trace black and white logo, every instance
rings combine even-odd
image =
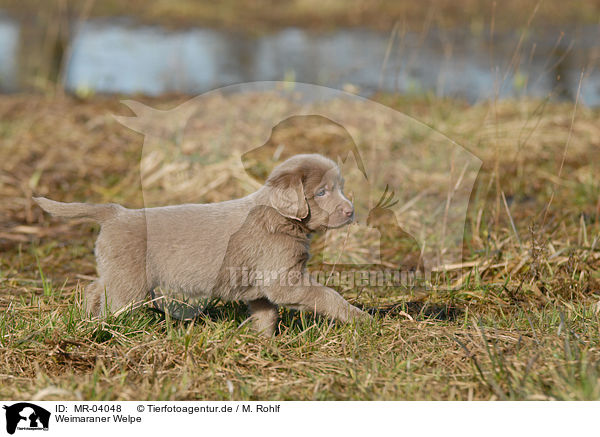
[[[25,402],[21,402],[8,406],[4,406],[6,418],[6,429],[9,434],[14,434],[16,430],[48,430],[51,413],[45,409],[34,404]]]

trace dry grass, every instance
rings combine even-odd
[[[412,293],[404,289],[370,289],[365,286],[342,291],[345,296],[363,306],[385,308],[371,324],[346,327],[304,315],[284,311],[280,335],[270,341],[258,337],[244,324],[245,309],[235,304],[210,303],[204,317],[192,323],[174,321],[145,309],[123,314],[100,323],[82,317],[79,306],[81,289],[94,274],[92,225],[50,219],[31,204],[31,194],[48,194],[60,200],[116,201],[134,207],[142,206],[139,164],[143,137],[121,126],[110,113],[130,114],[112,98],[83,101],[27,96],[3,96],[0,100],[0,394],[0,398],[75,399],[600,399],[598,300],[600,296],[600,128],[599,111],[578,107],[572,124],[573,105],[523,100],[468,106],[458,101],[412,100],[380,95],[379,100],[427,123],[473,151],[484,163],[469,202],[463,256],[467,266],[449,278],[458,288],[438,287],[427,293]],[[236,178],[227,155],[203,164],[205,184],[226,173],[217,190],[206,190],[203,201],[217,201],[253,190],[252,181]],[[235,111],[253,111],[262,96],[254,95],[236,101]],[[208,114],[228,109],[216,99]],[[173,106],[184,99],[161,99],[163,107]],[[416,135],[412,139],[416,147],[429,138]],[[319,145],[319,135],[310,138]]]

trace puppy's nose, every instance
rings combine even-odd
[[[344,209],[342,211],[345,216],[350,217],[354,214],[354,210],[352,206],[347,206],[342,208]]]

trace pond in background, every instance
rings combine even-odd
[[[17,89],[16,72],[18,49],[19,27],[13,22],[4,17],[0,16],[0,91],[11,91]]]
[[[268,80],[291,80],[340,88],[352,85],[359,94],[368,95],[378,90],[405,93],[430,92],[439,96],[458,96],[473,102],[495,96],[508,97],[523,95],[571,99],[576,95],[582,67],[586,72],[581,91],[582,102],[590,106],[600,106],[600,72],[595,65],[600,61],[599,26],[559,38],[560,32],[549,32],[543,37],[530,36],[524,40],[518,57],[513,55],[521,33],[495,35],[493,45],[488,35],[475,36],[463,31],[432,31],[425,35],[409,33],[392,38],[386,33],[363,29],[342,29],[319,33],[293,28],[257,37],[227,31],[201,28],[177,31],[168,31],[154,26],[134,26],[124,20],[93,20],[82,24],[71,42],[71,52],[66,73],[66,87],[71,91],[156,95],[168,92],[196,94],[234,83]],[[14,88],[17,63],[15,35],[18,31],[13,23],[0,20],[0,86],[6,89]]]

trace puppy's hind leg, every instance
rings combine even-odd
[[[248,302],[250,314],[250,316],[253,326],[261,335],[269,337],[270,336],[274,336],[279,316],[278,307],[267,300],[267,299],[262,298]]]
[[[103,316],[110,312],[115,312],[130,305],[142,302],[148,293],[143,281],[133,281],[129,282],[113,280],[103,281],[99,279],[93,282],[86,288],[84,297],[86,310],[86,313],[92,317]]]
[[[126,271],[121,275],[107,278],[103,276],[102,278],[106,288],[101,290],[101,314],[108,312],[114,313],[123,308],[142,303],[149,294],[149,289],[143,278],[138,278]]]
[[[89,284],[86,288],[84,294],[84,301],[86,314],[90,316],[95,317],[99,316],[101,313],[104,294],[104,287],[100,281],[96,280]]]

